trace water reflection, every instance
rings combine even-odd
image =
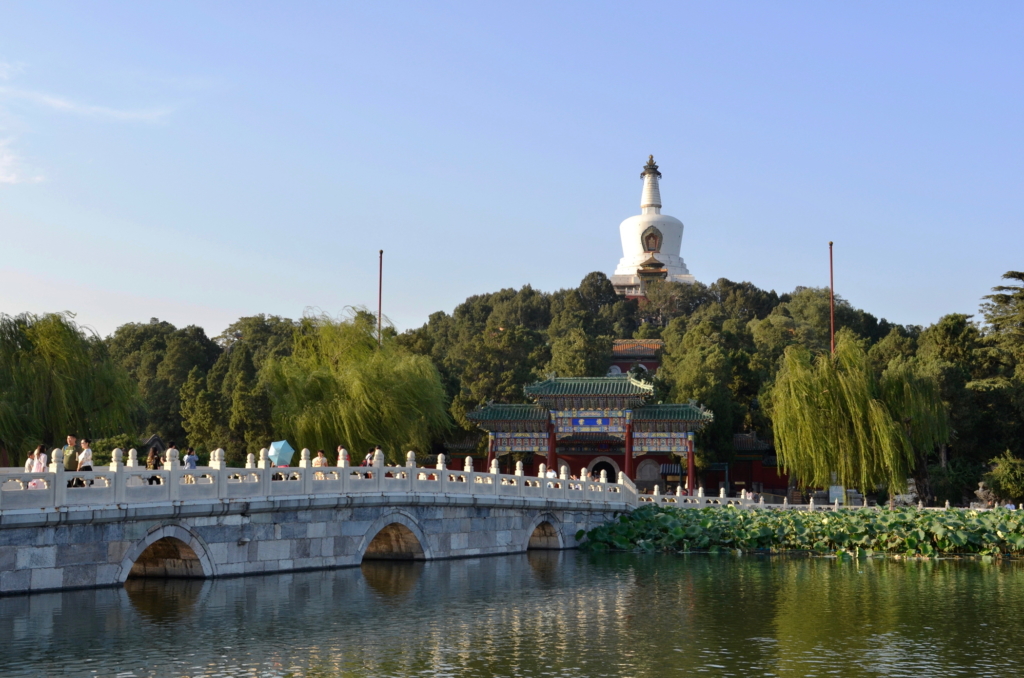
[[[663,676],[670,674],[809,676],[1001,676],[1014,674],[1024,658],[1024,629],[1015,621],[1024,607],[1024,569],[1015,563],[870,561],[854,563],[823,559],[693,555],[680,557],[582,554],[571,552],[538,551],[516,556],[422,563],[377,561],[352,569],[213,581],[138,581],[125,588],[0,598],[0,676],[98,675],[143,676]]]
[[[125,585],[125,591],[133,609],[149,620],[158,624],[174,622],[187,618],[195,612],[194,608],[207,590],[212,586],[212,582],[192,579],[129,579]]]
[[[371,560],[364,562],[361,566],[362,575],[367,585],[379,594],[383,600],[394,602],[397,598],[401,598],[413,591],[422,574],[424,562]]]

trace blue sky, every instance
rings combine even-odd
[[[976,312],[979,300],[1006,270],[1024,270],[1024,40],[1024,5],[1017,3],[311,3],[22,3],[0,4],[0,312],[71,310],[103,335],[125,322],[157,317],[218,332],[239,316],[262,312],[297,317],[310,307],[332,313],[376,302],[377,250],[385,249],[384,313],[404,330],[474,294],[530,284],[546,291],[575,285],[591,270],[611,273],[621,255],[617,224],[639,211],[641,165],[651,153],[661,165],[664,210],[686,224],[682,255],[698,280],[743,279],[780,292],[828,282],[827,241],[836,241],[836,290],[856,305],[895,322],[927,325],[948,312]]]

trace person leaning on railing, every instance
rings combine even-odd
[[[69,434],[66,439],[68,444],[62,448],[64,471],[72,471],[77,470],[77,438],[75,434]],[[73,487],[74,480],[72,479],[67,481],[67,487]]]

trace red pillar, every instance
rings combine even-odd
[[[558,471],[557,463],[556,442],[556,438],[554,426],[552,422],[549,422],[548,427],[548,442],[547,467],[556,471]]]
[[[633,453],[632,424],[630,422],[626,424],[625,443],[625,458],[623,470],[627,478],[634,481],[633,464]]]
[[[687,435],[687,486],[688,492],[691,496],[696,495],[696,474],[695,465],[694,444],[692,433]]]
[[[490,472],[491,466],[495,456],[494,445],[494,441],[493,437],[489,432],[488,437],[488,451],[486,465],[484,472]]]

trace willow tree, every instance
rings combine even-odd
[[[68,433],[99,438],[134,431],[133,419],[140,407],[135,384],[126,371],[111,360],[99,338],[77,326],[69,312],[41,315],[24,314],[15,317],[0,313],[0,450],[8,450],[10,463],[19,463],[29,449],[40,443],[50,446],[62,441]]]
[[[835,484],[869,490],[885,484],[894,492],[905,490],[907,478],[915,465],[915,450],[930,450],[948,439],[947,417],[934,379],[924,375],[915,362],[894,360],[880,376],[872,368],[866,352],[854,334],[845,330],[838,334],[835,353],[814,355],[803,346],[790,346],[786,350],[770,396],[770,411],[780,466],[804,485],[820,487]]]
[[[434,439],[450,425],[445,392],[439,374],[429,358],[408,352],[387,334],[378,349],[375,327],[361,314],[353,318],[337,320],[327,316],[306,317],[296,330],[293,351],[290,356],[272,359],[264,366],[263,377],[270,393],[275,430],[302,447],[330,449],[341,443],[361,456],[368,447],[380,444],[391,462],[403,461],[405,449],[429,450]]]

